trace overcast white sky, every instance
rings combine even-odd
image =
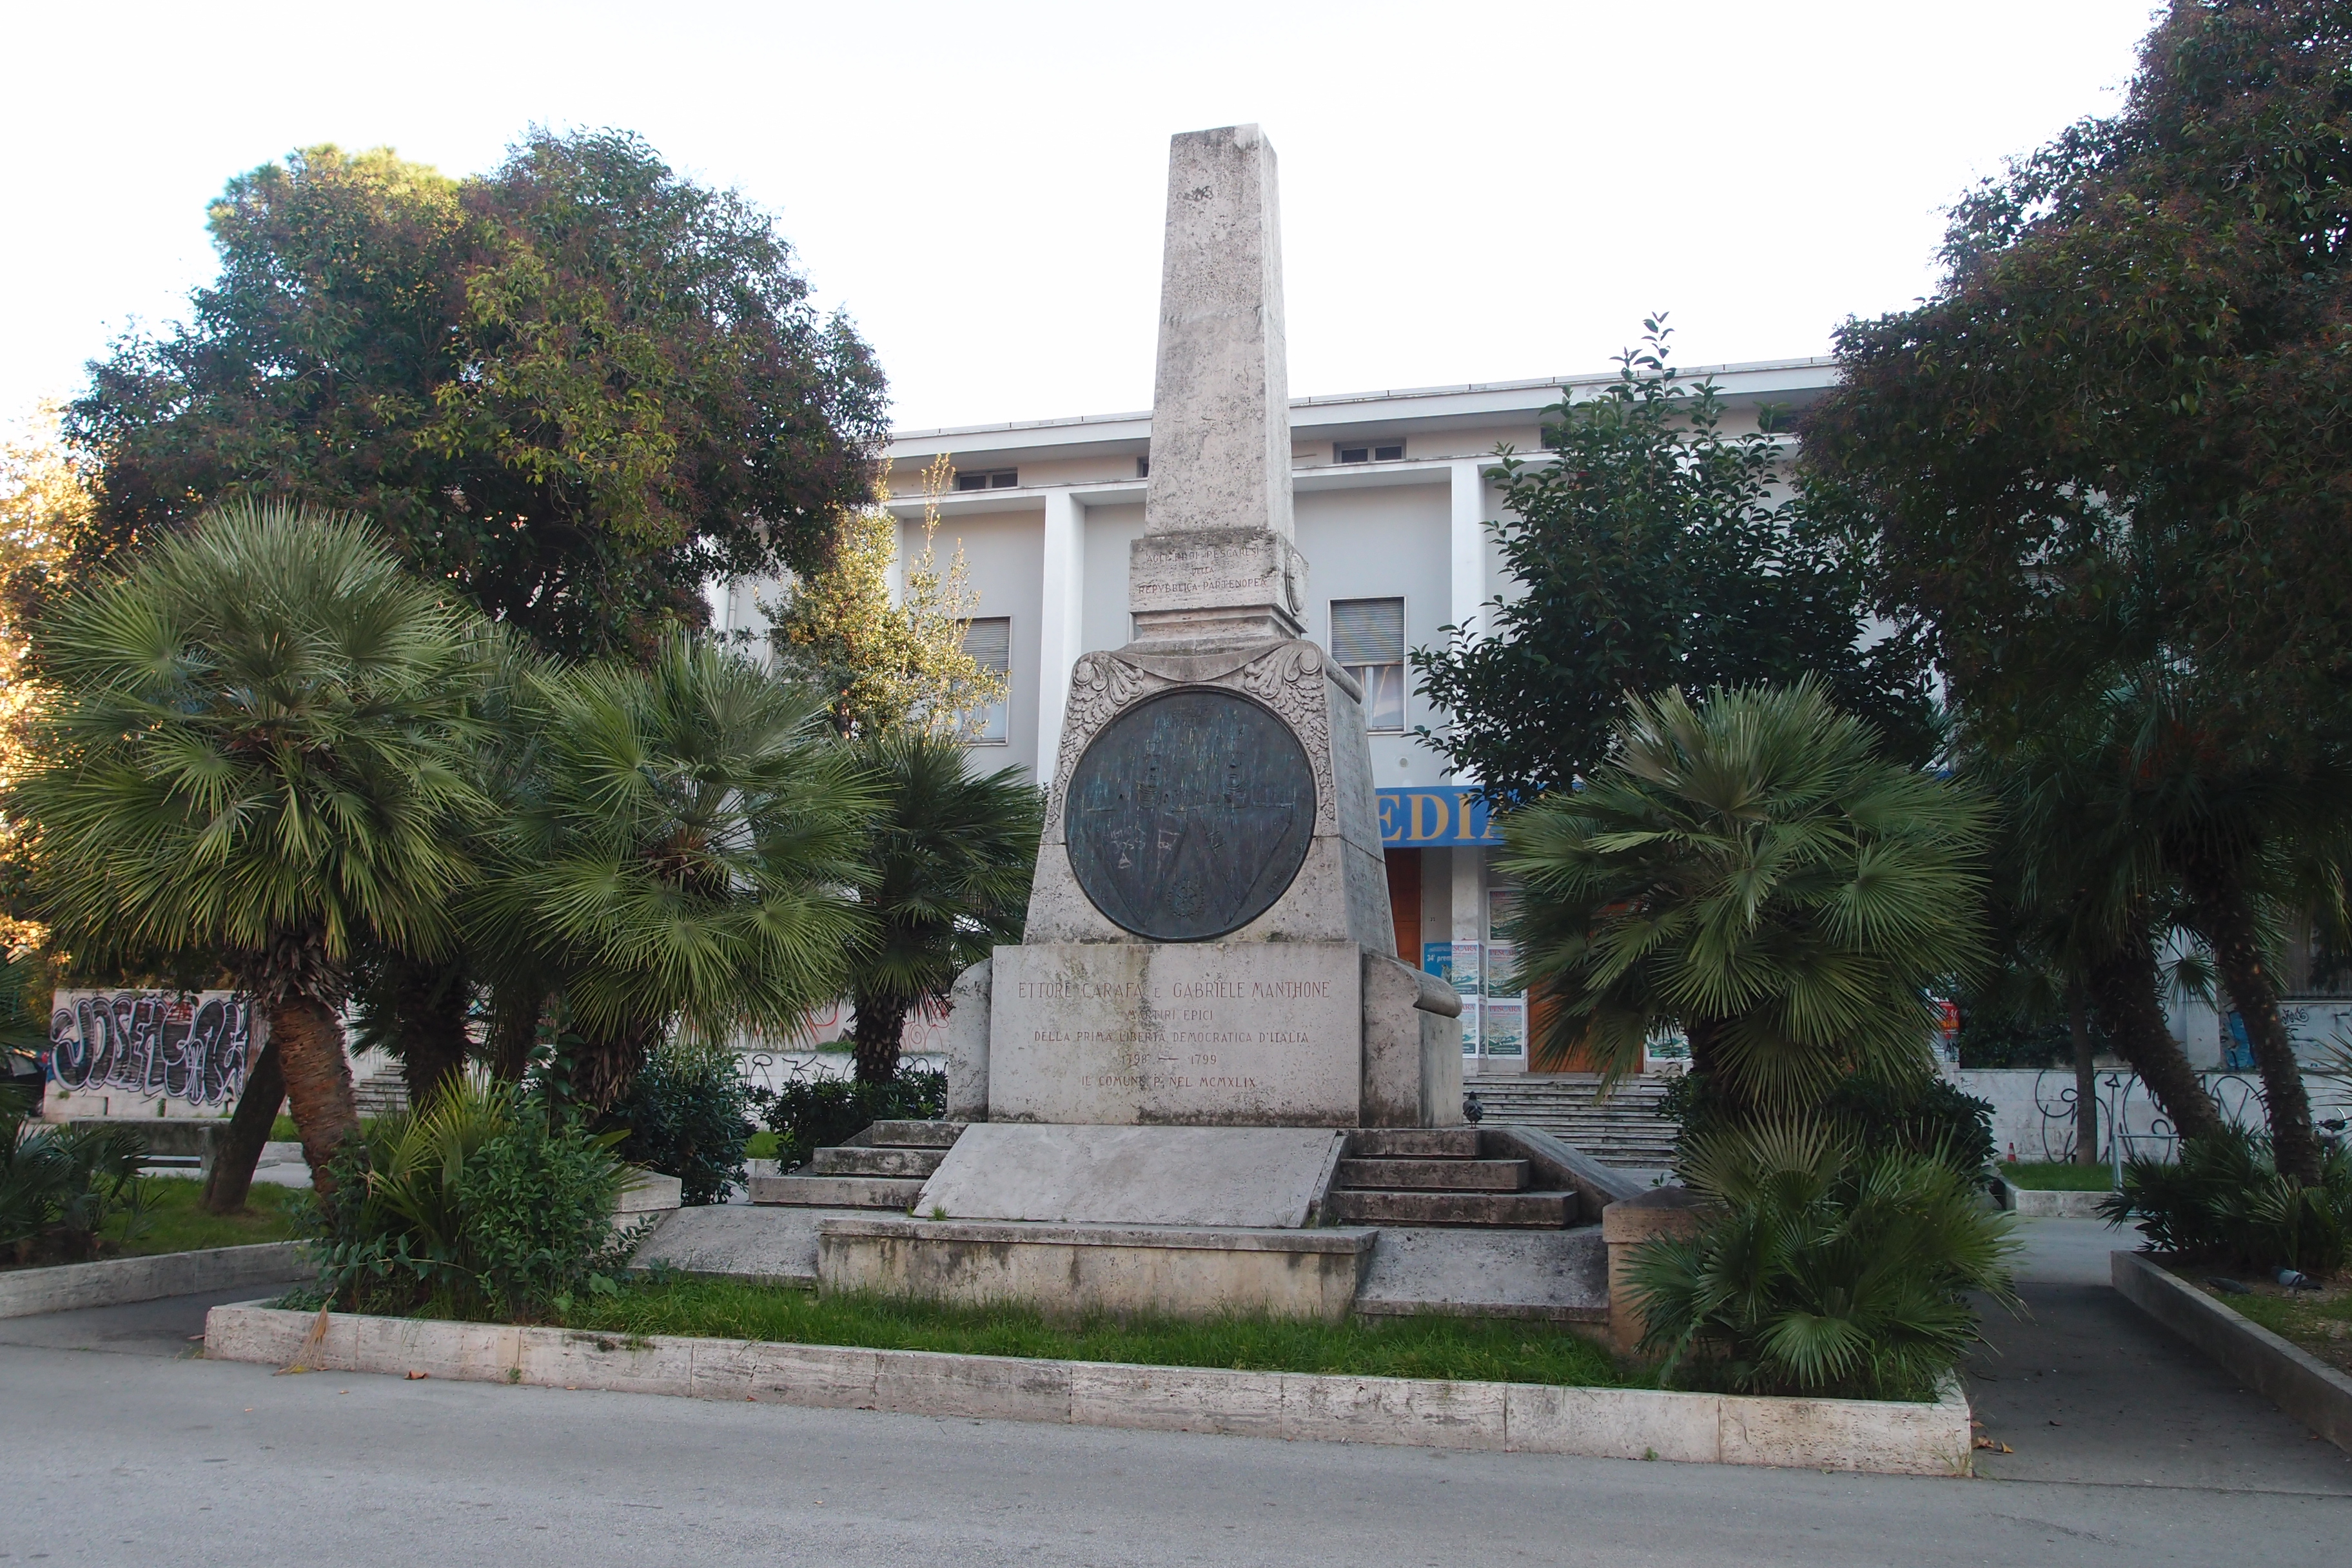
[[[229,175],[307,144],[386,145],[454,173],[485,170],[527,123],[634,128],[686,174],[740,190],[776,214],[824,301],[846,307],[881,353],[903,428],[1135,409],[1149,405],[1166,144],[1171,132],[1256,120],[1281,153],[1292,391],[1313,394],[1565,374],[1601,369],[1650,309],[1670,310],[1685,364],[1821,353],[1839,319],[1901,307],[1930,287],[1943,208],[1966,184],[2079,117],[2116,107],[2154,0],[1738,0],[1234,4],[511,4],[32,5],[17,0],[0,30],[13,63],[0,116],[9,227],[0,249],[0,413],[79,384],[82,364],[131,321],[168,321],[214,268],[204,209]]]

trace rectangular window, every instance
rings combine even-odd
[[[1001,678],[1010,675],[1010,617],[975,618],[968,623],[962,644],[963,651],[983,668],[996,672]],[[970,740],[974,744],[1008,744],[1008,700],[1001,698],[979,710]]]
[[[1014,468],[974,473],[958,473],[955,478],[955,487],[958,491],[971,491],[1007,488],[1018,488],[1018,469]]]
[[[1401,439],[1378,440],[1336,444],[1334,448],[1335,461],[1341,464],[1402,460],[1406,448]]]
[[[1405,727],[1404,602],[1402,598],[1335,600],[1330,603],[1331,653],[1335,661],[1349,670],[1363,688],[1367,729],[1374,732],[1402,732]]]
[[[1148,456],[1136,458],[1136,479],[1148,479],[1150,471],[1150,460]]]

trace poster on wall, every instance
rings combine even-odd
[[[1453,948],[1451,942],[1425,942],[1423,948],[1423,971],[1449,984],[1453,984]]]
[[[255,1010],[247,994],[224,991],[199,992],[61,990],[54,997],[46,1062],[47,1074],[63,1093],[109,1091],[158,1100],[180,1100],[194,1107],[225,1110],[232,1108],[242,1089],[253,1042]]]
[[[1525,1052],[1525,1002],[1517,998],[1487,998],[1483,1008],[1484,1052],[1487,1057],[1517,1058]]]
[[[1462,1044],[1464,1056],[1477,1056],[1480,1052],[1481,999],[1466,994],[1462,996],[1462,1011],[1459,1017],[1462,1032]]]

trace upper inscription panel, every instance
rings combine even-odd
[[[1144,700],[1111,721],[1091,742],[1072,773],[1066,794],[1065,833],[1070,862],[1079,887],[1109,921],[1149,940],[1173,942],[1205,941],[1239,929],[1272,907],[1296,878],[1310,846],[1317,805],[1314,773],[1305,751],[1284,720],[1247,698],[1213,688],[1181,688]]]

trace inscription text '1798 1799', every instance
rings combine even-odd
[[[1216,689],[1190,688],[1160,694],[1121,713],[1091,742],[1071,774],[1064,829],[1072,869],[1081,889],[1109,921],[1150,940],[1178,942],[1208,940],[1237,930],[1270,909],[1294,880],[1309,848],[1317,805],[1314,774],[1304,749],[1283,720],[1247,698]]]

